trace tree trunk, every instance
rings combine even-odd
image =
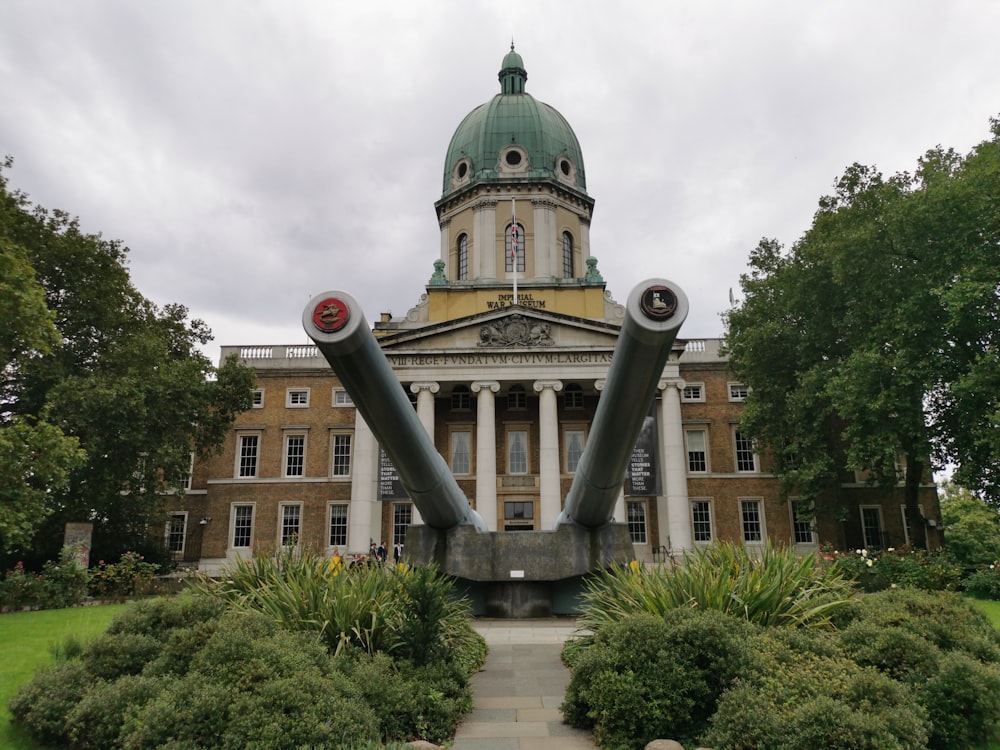
[[[923,461],[908,456],[906,462],[906,469],[904,485],[904,500],[910,545],[916,549],[925,549],[927,535],[925,526],[926,522],[920,510],[918,502],[919,491],[925,466]]]

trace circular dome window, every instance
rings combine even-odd
[[[509,166],[514,167],[520,164],[522,160],[521,153],[515,150],[509,150],[505,156],[505,161]]]
[[[467,175],[468,171],[468,164],[465,162],[458,164],[457,175],[459,179],[463,179]]]
[[[560,169],[563,175],[568,177],[571,173],[571,165],[567,159],[561,159],[559,165]]]

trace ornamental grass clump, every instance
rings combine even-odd
[[[725,541],[687,552],[682,562],[674,567],[645,566],[635,563],[628,566],[615,566],[592,577],[583,594],[581,628],[594,631],[627,615],[642,612],[659,615],[676,608],[693,608],[717,610],[757,624],[815,627],[827,627],[831,614],[853,596],[851,584],[840,570],[821,565],[815,554],[799,555],[789,548],[768,543],[752,554],[742,546]]]

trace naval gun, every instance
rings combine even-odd
[[[437,563],[443,571],[463,583],[477,613],[501,617],[534,617],[574,613],[585,574],[635,559],[627,525],[613,522],[613,511],[622,490],[633,448],[655,395],[676,336],[689,311],[687,297],[676,284],[656,277],[636,285],[626,301],[624,319],[589,435],[563,509],[552,530],[509,533],[489,531],[482,517],[473,509],[416,414],[354,298],[343,291],[329,291],[312,298],[302,315],[303,326],[350,395],[356,407],[395,467],[403,486],[425,523],[408,528],[404,552],[404,560],[416,564]]]

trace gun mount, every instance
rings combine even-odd
[[[627,526],[613,522],[613,510],[621,493],[632,450],[653,400],[676,335],[688,312],[687,296],[672,282],[656,278],[640,283],[628,297],[623,324],[588,439],[564,505],[553,530],[511,533],[488,531],[485,522],[471,506],[420,421],[367,324],[357,302],[345,292],[332,291],[315,296],[302,315],[303,326],[348,391],[360,413],[395,466],[403,485],[425,522],[409,527],[404,558],[418,564],[433,562],[465,584],[476,612],[503,617],[534,617],[574,611],[584,574],[635,558]]]

